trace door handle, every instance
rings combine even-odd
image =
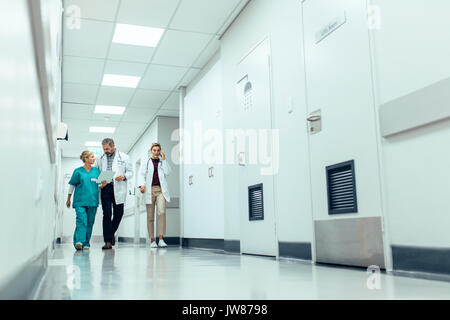
[[[319,115],[314,115],[307,118],[308,121],[313,122],[319,121],[321,120],[321,116]]]
[[[214,177],[214,172],[213,174],[214,167],[210,167],[208,170],[208,176],[211,177],[209,178]]]

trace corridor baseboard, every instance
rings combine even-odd
[[[27,263],[17,272],[6,281],[0,289],[0,300],[21,300],[32,299],[35,291],[41,279],[44,274],[48,264],[47,262],[48,250],[47,247],[44,251]]]
[[[304,260],[311,260],[312,258],[311,247],[311,243],[301,242],[279,242],[279,256],[282,258],[294,258]]]
[[[450,281],[450,248],[413,247],[409,246],[391,245],[392,253],[394,274],[398,275],[421,278],[428,279],[441,280]]]
[[[180,238],[178,237],[164,237],[164,241],[169,245],[179,245],[180,243]],[[130,237],[118,237],[118,242],[127,243],[134,243],[134,238]],[[140,244],[144,244],[147,242],[147,238],[140,238]]]
[[[231,240],[217,239],[195,238],[181,238],[182,247],[191,248],[198,248],[211,249],[222,250],[229,253],[240,253],[240,240]]]
[[[224,240],[224,249],[226,252],[239,253],[240,253],[240,240]]]
[[[202,248],[224,250],[224,240],[222,239],[212,239],[190,238],[182,238],[182,247]]]

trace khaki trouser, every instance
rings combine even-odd
[[[152,200],[152,204],[146,204],[147,216],[147,227],[150,238],[155,238],[154,227],[154,221],[155,215],[154,216],[155,207],[155,203],[158,211],[158,234],[163,236],[166,232],[166,201],[162,193],[160,186],[152,186],[151,194]]]

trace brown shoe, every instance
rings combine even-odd
[[[102,249],[112,249],[112,244],[110,242],[106,242],[104,246],[103,245]]]

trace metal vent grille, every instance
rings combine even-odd
[[[356,213],[358,212],[357,204],[356,189],[354,166],[354,160],[345,162],[327,167],[326,168],[328,199],[328,210],[329,214]]]
[[[264,216],[263,195],[263,184],[257,184],[259,185],[249,186],[248,189],[249,213],[249,219],[250,221],[259,220],[264,220]]]

